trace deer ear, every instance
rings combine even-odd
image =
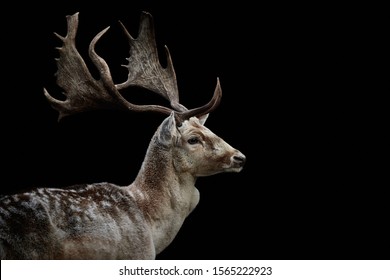
[[[159,143],[164,144],[162,145],[167,146],[172,143],[172,139],[176,136],[176,130],[177,132],[175,117],[174,112],[172,112],[169,117],[166,118],[162,123],[158,131],[158,135]]]
[[[199,116],[198,119],[201,124],[204,125],[209,115],[210,114],[204,114],[206,115]]]

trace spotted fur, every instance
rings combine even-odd
[[[73,186],[64,189],[48,188],[38,188],[28,192],[5,196],[0,199],[0,251],[1,259],[153,259],[172,242],[186,218],[193,210],[199,202],[199,192],[195,185],[196,179],[200,176],[207,176],[221,172],[240,172],[245,161],[245,156],[207,129],[200,120],[194,117],[177,126],[173,114],[164,120],[151,140],[144,161],[138,174],[133,183],[128,186],[120,186],[109,183],[101,183]],[[198,137],[199,143],[191,144],[187,141],[192,137]]]

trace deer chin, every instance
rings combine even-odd
[[[229,173],[238,173],[242,171],[243,167],[244,166],[239,166],[241,167],[226,167],[228,168],[224,169],[224,172]]]
[[[233,163],[231,164],[222,166],[221,169],[217,170],[215,170],[212,172],[202,173],[198,174],[197,173],[198,177],[202,177],[209,176],[222,173],[238,173],[242,171],[243,167],[244,166],[238,166],[237,164]]]
[[[231,171],[237,173],[238,173],[242,171],[243,167],[237,167],[239,168],[235,168]]]

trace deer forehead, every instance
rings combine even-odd
[[[203,137],[201,138],[219,138],[219,137],[215,135],[212,131],[200,123],[198,119],[195,117],[193,117],[188,120],[184,121],[180,127],[178,128],[182,136],[187,136],[198,135]]]
[[[214,133],[209,129],[200,123],[200,121],[195,117],[193,117],[188,120],[182,123],[182,126],[178,128],[182,141],[180,142],[184,143],[190,138],[195,137],[199,137],[201,141],[203,141],[207,146],[202,146],[215,151],[218,150],[221,152],[224,151],[229,151],[233,148],[221,138]]]

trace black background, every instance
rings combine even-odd
[[[126,77],[126,69],[120,66],[128,55],[128,45],[119,25],[118,19],[136,36],[141,11],[149,11],[154,18],[158,48],[164,65],[163,45],[169,46],[175,67],[182,104],[190,108],[202,105],[210,99],[219,76],[223,92],[221,104],[210,116],[206,124],[209,128],[247,156],[247,164],[241,173],[220,174],[197,180],[201,196],[200,203],[188,218],[174,241],[158,258],[163,259],[369,259],[388,258],[389,246],[385,226],[388,220],[384,190],[388,186],[377,178],[385,171],[373,161],[377,151],[371,144],[368,119],[364,117],[370,108],[362,102],[353,72],[359,63],[354,59],[357,51],[350,42],[361,25],[349,17],[351,11],[338,5],[276,4],[221,3],[193,1],[180,4],[145,1],[112,1],[75,4],[71,1],[53,1],[48,3],[20,4],[12,3],[3,11],[1,43],[2,51],[2,171],[1,193],[11,193],[32,187],[62,187],[73,184],[107,181],[123,185],[130,184],[137,174],[150,139],[163,117],[149,113],[93,112],[73,116],[57,122],[57,112],[50,107],[43,94],[44,87],[54,96],[60,93],[54,79],[56,50],[61,42],[52,33],[66,34],[66,16],[80,11],[77,47],[89,65],[87,50],[90,40],[105,27],[112,26],[98,44],[97,51],[110,65],[115,83],[123,82]],[[135,90],[126,97],[135,102],[162,102],[151,93]]]

